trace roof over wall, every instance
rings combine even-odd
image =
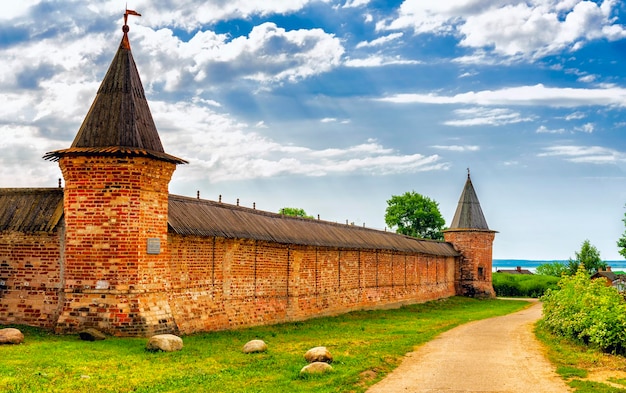
[[[423,253],[444,256],[459,256],[450,243],[418,239],[394,233],[355,226],[289,216],[217,202],[181,196],[170,195],[168,222],[170,232],[183,235],[248,239],[289,244],[305,245],[326,247],[376,249]],[[63,188],[10,188],[0,190],[0,232],[13,231],[27,233],[54,232],[63,217]]]
[[[294,217],[211,201],[179,196],[170,195],[168,223],[171,231],[181,235],[214,236],[218,237],[251,239],[278,243],[330,247],[380,249],[431,254],[445,256],[459,256],[450,243],[428,240],[423,240],[389,232],[385,232],[356,226],[333,223],[325,221]]]
[[[489,230],[486,220],[483,213],[477,196],[472,184],[469,173],[468,172],[468,177],[458,203],[456,211],[450,226],[450,230],[462,229],[485,230]]]
[[[63,216],[63,189],[59,188],[24,188],[20,189],[14,188],[0,189],[0,232],[7,231],[12,231],[28,233],[45,232],[53,232]]]

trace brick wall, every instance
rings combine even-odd
[[[171,255],[172,279],[170,303],[179,331],[184,333],[224,329],[305,319],[316,316],[337,314],[353,310],[427,301],[455,295],[455,258],[371,250],[357,250],[287,245],[240,239],[206,238],[170,234],[168,249]]]
[[[52,328],[58,316],[59,297],[62,286],[62,275],[63,267],[61,263],[62,246],[60,233],[27,234],[15,232],[9,232],[0,234],[0,323],[23,324]]]
[[[241,239],[208,238],[170,234],[165,248],[168,261],[166,269],[171,280],[162,291],[132,291],[115,287],[120,281],[109,280],[109,288],[98,288],[96,279],[107,276],[89,277],[99,272],[100,262],[96,259],[91,270],[82,268],[80,280],[74,275],[74,287],[64,286],[63,273],[68,274],[68,269],[62,265],[63,237],[59,233],[31,235],[9,233],[0,236],[0,281],[4,282],[0,295],[0,322],[23,324],[54,328],[59,332],[71,332],[87,326],[92,326],[114,334],[144,336],[159,332],[177,332],[184,333],[217,330],[306,319],[315,316],[332,315],[358,309],[382,307],[426,301],[455,295],[455,258],[371,250],[357,250],[286,245]],[[150,271],[146,266],[137,281],[145,280]],[[76,287],[96,281],[96,287]],[[69,264],[75,259],[66,255]]]
[[[487,230],[449,230],[444,232],[444,237],[446,241],[452,243],[457,250],[462,253],[456,274],[456,291],[458,295],[474,297],[494,297],[495,293],[492,283],[492,247],[496,232]]]
[[[279,244],[247,239],[232,239],[178,235],[167,232],[168,183],[175,168],[174,164],[141,157],[65,157],[59,161],[65,178],[64,219],[57,234],[0,233],[0,323],[20,323],[53,328],[58,332],[73,332],[86,327],[94,327],[115,335],[144,336],[162,332],[187,333],[300,320],[316,316],[337,314],[353,310],[427,301],[456,295],[490,297],[494,295],[491,279],[493,231],[447,231],[444,238],[464,255],[456,258],[378,250],[333,248]],[[160,243],[155,252],[148,247],[149,241]]]
[[[65,291],[64,303],[56,327],[57,332],[73,331],[81,327],[90,326],[121,335],[141,335],[176,330],[166,294],[170,287],[170,273],[167,248],[168,183],[175,168],[174,164],[142,157],[65,156],[59,162],[65,180],[64,215],[66,226]],[[160,252],[148,253],[148,241],[160,244]]]

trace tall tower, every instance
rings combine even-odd
[[[489,229],[472,183],[468,169],[467,181],[461,194],[455,214],[449,229],[444,232],[444,240],[453,244],[462,255],[455,274],[456,291],[458,295],[485,298],[494,297],[495,293],[492,283],[492,247],[496,232]]]
[[[94,327],[112,334],[133,336],[176,331],[176,325],[168,303],[167,292],[171,284],[167,248],[168,184],[177,164],[184,164],[184,160],[165,153],[152,117],[131,51],[128,36],[127,16],[140,14],[126,10],[123,38],[93,102],[70,148],[47,153],[43,158],[58,161],[65,181],[64,200],[65,239],[64,284],[64,300],[56,328],[60,332],[71,332],[87,327]]]

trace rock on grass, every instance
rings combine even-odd
[[[24,337],[23,333],[19,330],[14,328],[5,328],[0,330],[0,344],[20,344],[24,341]]]
[[[172,352],[181,350],[183,347],[183,342],[181,338],[175,335],[171,334],[161,334],[152,336],[146,346],[146,350],[155,352],[157,351]]]

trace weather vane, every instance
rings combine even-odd
[[[127,25],[127,21],[128,15],[142,16],[141,15],[141,14],[133,10],[130,10],[126,8],[124,15],[124,23],[125,27]]]
[[[124,24],[122,29],[124,33],[124,34],[121,45],[124,49],[130,50],[130,44],[129,42],[127,33],[129,32],[129,27],[127,24],[128,15],[142,16],[139,13],[133,10],[129,10],[126,6],[126,9],[124,15]]]

